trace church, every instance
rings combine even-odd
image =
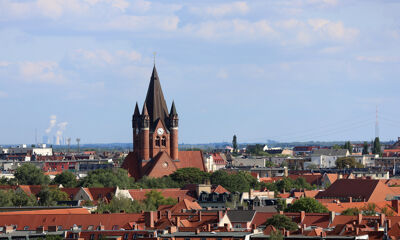
[[[124,161],[122,167],[128,171],[129,175],[137,180],[145,176],[157,178],[169,175],[179,169],[184,168],[193,167],[205,171],[203,156],[201,151],[179,151],[178,144],[178,130],[179,120],[177,110],[173,101],[169,112],[165,100],[156,68],[154,65],[145,101],[140,114],[138,103],[136,104],[132,118],[133,140],[133,152],[130,152]]]

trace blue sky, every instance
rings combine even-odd
[[[374,138],[376,105],[379,112],[379,129],[381,140],[396,139],[400,134],[399,90],[400,56],[400,1],[391,0],[304,0],[200,1],[92,0],[34,0],[28,1],[0,0],[0,106],[3,113],[0,119],[0,143],[34,143],[36,128],[39,141],[45,135],[81,138],[83,143],[131,142],[131,118],[136,100],[143,104],[153,64],[153,52],[157,52],[156,63],[168,106],[174,99],[180,118],[180,143],[200,143],[231,140],[233,134],[238,134],[238,142],[253,142],[271,139],[282,141],[335,140],[370,140]]]

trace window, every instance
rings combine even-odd
[[[217,240],[222,240],[222,238],[217,238]]]
[[[89,225],[87,229],[88,230],[93,230],[94,225],[93,227],[93,225]]]
[[[160,146],[160,138],[158,137],[156,137],[155,144],[156,146]]]
[[[128,238],[129,234],[127,233],[125,233],[123,239],[124,240],[128,240]]]
[[[162,146],[166,146],[166,138],[164,137],[162,137]]]
[[[63,228],[60,224],[58,227],[57,225],[57,230],[60,231],[64,230],[63,229]]]
[[[241,228],[243,226],[239,223],[235,223],[234,226],[234,228]]]
[[[103,238],[101,233],[100,235],[99,233],[98,238],[98,239],[102,239]]]
[[[118,225],[114,225],[112,228],[112,230],[118,230],[119,228],[119,226]]]
[[[190,240],[190,238],[185,238],[185,240]]]
[[[96,236],[94,234],[90,234],[90,240],[94,240],[94,236]]]
[[[29,226],[24,226],[24,230],[29,230]]]

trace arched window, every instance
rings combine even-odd
[[[156,137],[155,144],[156,146],[160,146],[160,137]]]
[[[166,140],[165,136],[163,137],[162,138],[162,146],[166,146]]]

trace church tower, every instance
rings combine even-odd
[[[155,177],[157,178],[169,175],[181,168],[193,167],[205,171],[204,159],[201,151],[178,151],[178,133],[179,119],[175,104],[173,101],[169,112],[167,106],[161,86],[159,77],[155,65],[151,75],[146,97],[140,112],[138,103],[136,103],[132,117],[133,143],[134,150],[128,154],[121,166],[127,170],[129,174],[137,180],[144,176]]]
[[[139,114],[139,106],[136,104],[132,119],[134,150],[137,157],[141,162],[141,166],[143,167],[153,159],[161,152],[165,152],[174,160],[178,160],[178,116],[174,101],[172,104],[170,112],[168,112],[167,105],[163,93],[157,71],[154,65],[145,101],[143,105],[143,109],[141,114]]]

